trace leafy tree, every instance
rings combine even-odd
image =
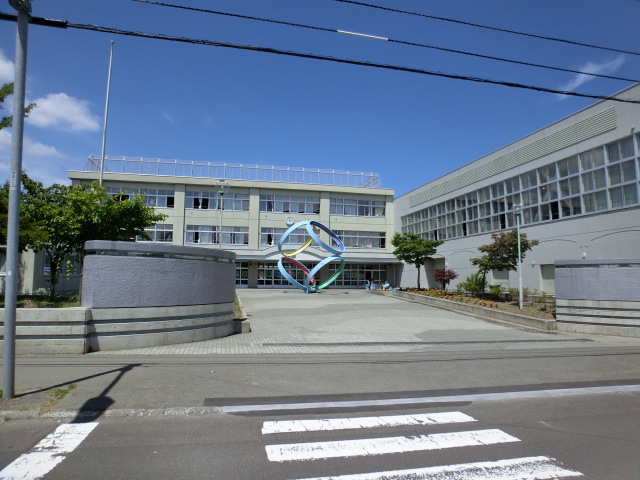
[[[518,261],[522,262],[527,252],[540,243],[536,240],[528,240],[526,234],[520,233],[521,256],[518,260],[518,244],[517,229],[514,229],[506,233],[495,233],[491,235],[493,242],[490,244],[478,247],[479,251],[484,253],[483,256],[471,259],[471,263],[479,268],[482,278],[483,291],[486,284],[486,273],[492,270],[503,271],[513,271],[517,269]]]
[[[0,110],[4,109],[3,105],[7,97],[13,94],[14,88],[14,82],[3,84],[0,88]],[[12,116],[6,116],[0,118],[0,130],[6,128],[11,127],[12,123]],[[26,118],[32,109],[36,107],[36,104],[32,103],[25,107],[24,112]]]
[[[68,186],[56,184],[46,187],[23,174],[24,193],[21,204],[21,217],[36,233],[25,240],[25,246],[38,252],[42,250],[49,256],[51,269],[50,296],[55,297],[55,287],[59,280],[59,273],[65,257],[81,250],[85,242],[91,240],[131,241],[138,237],[149,238],[144,229],[153,225],[167,217],[162,214],[157,214],[153,208],[145,205],[141,195],[136,195],[131,198],[114,197],[107,193],[105,189],[96,182],[89,184]]]
[[[393,251],[393,255],[400,260],[406,263],[413,265],[417,268],[417,287],[420,288],[420,269],[436,253],[437,247],[443,243],[443,241],[435,240],[428,240],[423,238],[419,235],[410,233],[405,234],[395,233],[391,242],[396,249]]]
[[[436,269],[434,273],[434,280],[442,284],[442,290],[446,290],[447,286],[450,282],[452,280],[456,279],[459,275],[455,271],[447,269]]]

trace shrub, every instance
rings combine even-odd
[[[482,273],[476,271],[476,273],[469,275],[463,283],[463,288],[471,294],[475,296],[481,296],[484,292],[484,279]]]

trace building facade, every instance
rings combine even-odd
[[[372,173],[254,165],[194,162],[124,157],[106,157],[102,168],[100,158],[91,156],[84,171],[71,171],[68,176],[74,184],[98,180],[102,169],[103,185],[114,195],[144,194],[146,203],[168,218],[148,230],[152,242],[230,250],[236,253],[236,286],[252,288],[286,288],[290,286],[277,267],[280,257],[278,243],[283,233],[293,224],[305,220],[317,220],[337,234],[345,245],[345,268],[333,285],[343,288],[363,288],[366,281],[392,280],[399,262],[392,254],[391,240],[394,225],[393,208],[394,190],[381,188],[379,175]],[[330,254],[314,243],[294,258],[310,269]],[[301,246],[307,240],[303,230],[297,230],[287,239],[286,244]],[[338,265],[330,263],[319,272],[319,282],[333,274]],[[302,271],[287,262],[286,267],[301,282],[305,279]],[[329,235],[320,231],[320,239],[330,244]]]
[[[640,83],[614,96],[636,102],[601,101],[589,107],[399,197],[394,201],[397,231],[419,234],[424,238],[444,241],[433,261],[426,265],[428,285],[436,287],[432,272],[437,268],[449,268],[460,274],[452,286],[477,270],[469,259],[481,256],[478,247],[492,242],[491,234],[509,231],[516,227],[516,215],[520,217],[521,231],[531,240],[539,240],[539,245],[529,252],[521,266],[523,283],[529,290],[555,294],[554,261],[559,260],[613,258],[638,258],[640,250],[640,215],[639,192],[640,166]],[[514,287],[519,285],[516,272],[494,272],[488,283]],[[416,269],[405,264],[401,278],[402,286],[416,285]]]

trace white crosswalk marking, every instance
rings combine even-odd
[[[289,462],[413,452],[516,442],[521,440],[498,429],[479,430],[432,434],[408,437],[402,436],[362,439],[268,445],[265,448],[268,459],[273,462]],[[365,473],[308,478],[299,480],[507,480],[546,480],[583,476],[580,472],[565,468],[555,460],[545,455],[500,460]],[[263,422],[263,435],[312,432],[354,430],[358,429],[448,424],[478,421],[462,412],[441,412],[440,413],[344,418],[267,421]]]
[[[0,471],[0,480],[34,480],[41,479],[57,465],[65,459],[67,454],[74,450],[91,432],[99,424],[95,422],[88,423],[76,423],[60,425],[56,430],[41,441],[27,453],[22,455],[12,463]]]
[[[265,447],[269,460],[278,462],[373,455],[442,449],[468,446],[515,442],[520,440],[497,429],[482,430],[424,435],[413,437],[394,437],[324,442],[304,443],[277,445],[269,445]]]
[[[460,412],[442,412],[440,413],[405,415],[349,418],[278,421],[267,421],[263,423],[262,433],[265,434],[322,431],[370,428],[406,426],[413,425],[431,425],[470,422],[476,421],[474,418]]]
[[[569,477],[582,476],[580,472],[565,469],[557,465],[555,461],[549,457],[539,456],[504,460],[422,468],[336,476],[307,478],[303,480],[488,480],[535,480],[556,479]]]

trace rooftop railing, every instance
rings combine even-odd
[[[205,178],[310,184],[375,188],[382,188],[379,174],[372,172],[364,172],[309,168],[247,164],[236,164],[221,162],[207,162],[116,156],[105,156],[103,173],[108,173]],[[101,156],[97,155],[90,155],[83,171],[100,172]]]

